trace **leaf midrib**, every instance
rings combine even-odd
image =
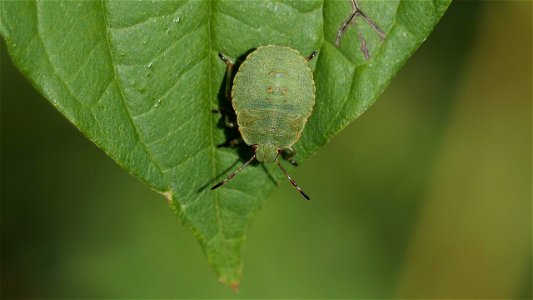
[[[208,38],[208,50],[207,54],[208,66],[208,95],[209,99],[208,103],[210,103],[213,98],[212,76],[212,63],[211,54],[213,50],[212,43],[212,15],[213,5],[212,1],[208,0],[208,20],[207,24]],[[214,128],[216,127],[216,123],[213,117],[210,117],[211,122],[210,131],[211,132],[210,136],[211,146],[210,144],[211,152],[210,150],[212,169],[212,178],[217,179],[216,157],[216,144],[214,138]],[[219,233],[222,237],[226,241],[226,237],[224,227],[224,223],[222,220],[220,205],[220,200],[219,191],[213,191],[214,195],[215,202],[216,218],[217,219],[218,231],[212,238],[214,240]]]

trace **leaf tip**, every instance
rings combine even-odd
[[[228,279],[224,277],[219,277],[219,281],[226,286],[230,287],[233,292],[235,293],[239,292],[240,286],[240,280],[230,281],[226,280]]]
[[[235,283],[230,286],[233,292],[236,293],[239,291],[240,284],[239,283]]]

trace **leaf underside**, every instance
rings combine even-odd
[[[317,92],[316,105],[300,140],[295,146],[298,162],[305,161],[337,133],[366,110],[376,99],[407,59],[426,38],[446,10],[450,1],[361,1],[361,8],[387,33],[383,42],[361,18],[348,30],[339,49],[334,44],[337,31],[351,11],[350,1],[270,1],[1,1],[1,31],[14,62],[33,84],[60,112],[120,165],[156,191],[166,196],[173,209],[187,227],[191,229],[200,243],[209,262],[223,283],[235,287],[239,285],[242,269],[241,250],[249,222],[283,175],[273,166],[257,164],[250,166],[222,188],[211,192],[210,187],[223,178],[249,157],[246,148],[216,148],[236,133],[222,128],[220,116],[212,113],[212,109],[227,105],[224,95],[226,65],[216,56],[220,52],[234,58],[240,58],[257,46],[271,44],[290,46],[306,56],[316,49],[319,54],[311,63],[314,73]],[[359,33],[365,38],[371,59],[366,61],[360,50]]]

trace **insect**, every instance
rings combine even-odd
[[[254,155],[233,173],[210,189],[214,190],[224,184],[235,176],[255,159],[263,163],[271,163],[275,162],[294,187],[309,201],[310,198],[296,183],[289,175],[278,159],[281,154],[286,154],[286,159],[291,159],[296,152],[291,148],[299,139],[307,121],[311,114],[315,103],[315,86],[312,72],[307,63],[318,53],[315,51],[307,57],[303,57],[297,50],[282,46],[269,45],[259,47],[247,56],[234,78],[231,94],[231,102],[236,115],[238,128],[245,143],[254,149]],[[231,74],[233,63],[220,52],[219,57],[228,65],[228,73]],[[290,163],[297,164],[292,159]]]

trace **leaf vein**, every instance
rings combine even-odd
[[[175,8],[175,10],[169,13],[159,14],[161,15],[147,17],[146,19],[141,20],[138,22],[133,24],[129,24],[124,26],[112,27],[110,27],[110,29],[117,30],[128,30],[133,27],[140,26],[145,23],[149,22],[150,20],[155,19],[162,18],[167,16],[171,16],[177,13],[184,5],[187,1],[182,0],[181,5]]]
[[[169,51],[179,42],[190,35],[196,33],[196,31],[200,30],[204,26],[200,26],[190,31],[187,31],[187,33],[177,38],[170,44],[165,48],[160,51],[156,56],[151,59],[151,61],[153,61],[157,60],[167,53]],[[124,67],[133,66],[145,66],[147,62],[142,62],[144,63],[132,64],[117,64],[117,66],[126,66]]]
[[[76,77],[81,71],[81,70],[85,68],[85,67],[92,57],[95,51],[103,41],[104,40],[100,40],[99,42],[94,45],[87,56],[85,60],[81,63],[79,68],[68,78],[64,81],[70,81]]]
[[[159,104],[164,98],[168,96],[173,89],[177,87],[182,80],[184,75],[193,70],[199,65],[200,61],[198,61],[194,63],[194,64],[187,68],[183,70],[181,70],[181,74],[178,74],[178,78],[171,87],[170,87],[159,97],[155,100],[153,105],[147,110],[137,115],[133,116],[133,118],[137,119],[150,112],[159,105]]]
[[[131,113],[128,107],[124,93],[120,85],[120,82],[118,78],[116,67],[117,66],[114,61],[113,54],[111,47],[110,32],[109,33],[110,28],[107,20],[108,16],[108,12],[104,0],[101,1],[102,14],[102,18],[106,29],[105,32],[105,37],[110,59],[112,65],[113,73],[113,77],[112,79],[115,83],[119,92],[119,96],[126,112],[129,122],[131,123],[138,141],[141,145],[147,155],[148,158],[159,172],[164,179],[164,174],[160,165],[156,162],[151,153],[144,142],[138,126],[134,121],[132,117]],[[164,183],[168,184],[167,179]]]
[[[187,125],[196,120],[193,118],[188,118],[188,120],[183,123],[177,128],[169,132],[162,137],[159,138],[153,141],[150,141],[149,143],[150,145],[159,143],[160,142],[168,138],[178,132],[184,129]],[[163,169],[162,171],[164,171]]]

